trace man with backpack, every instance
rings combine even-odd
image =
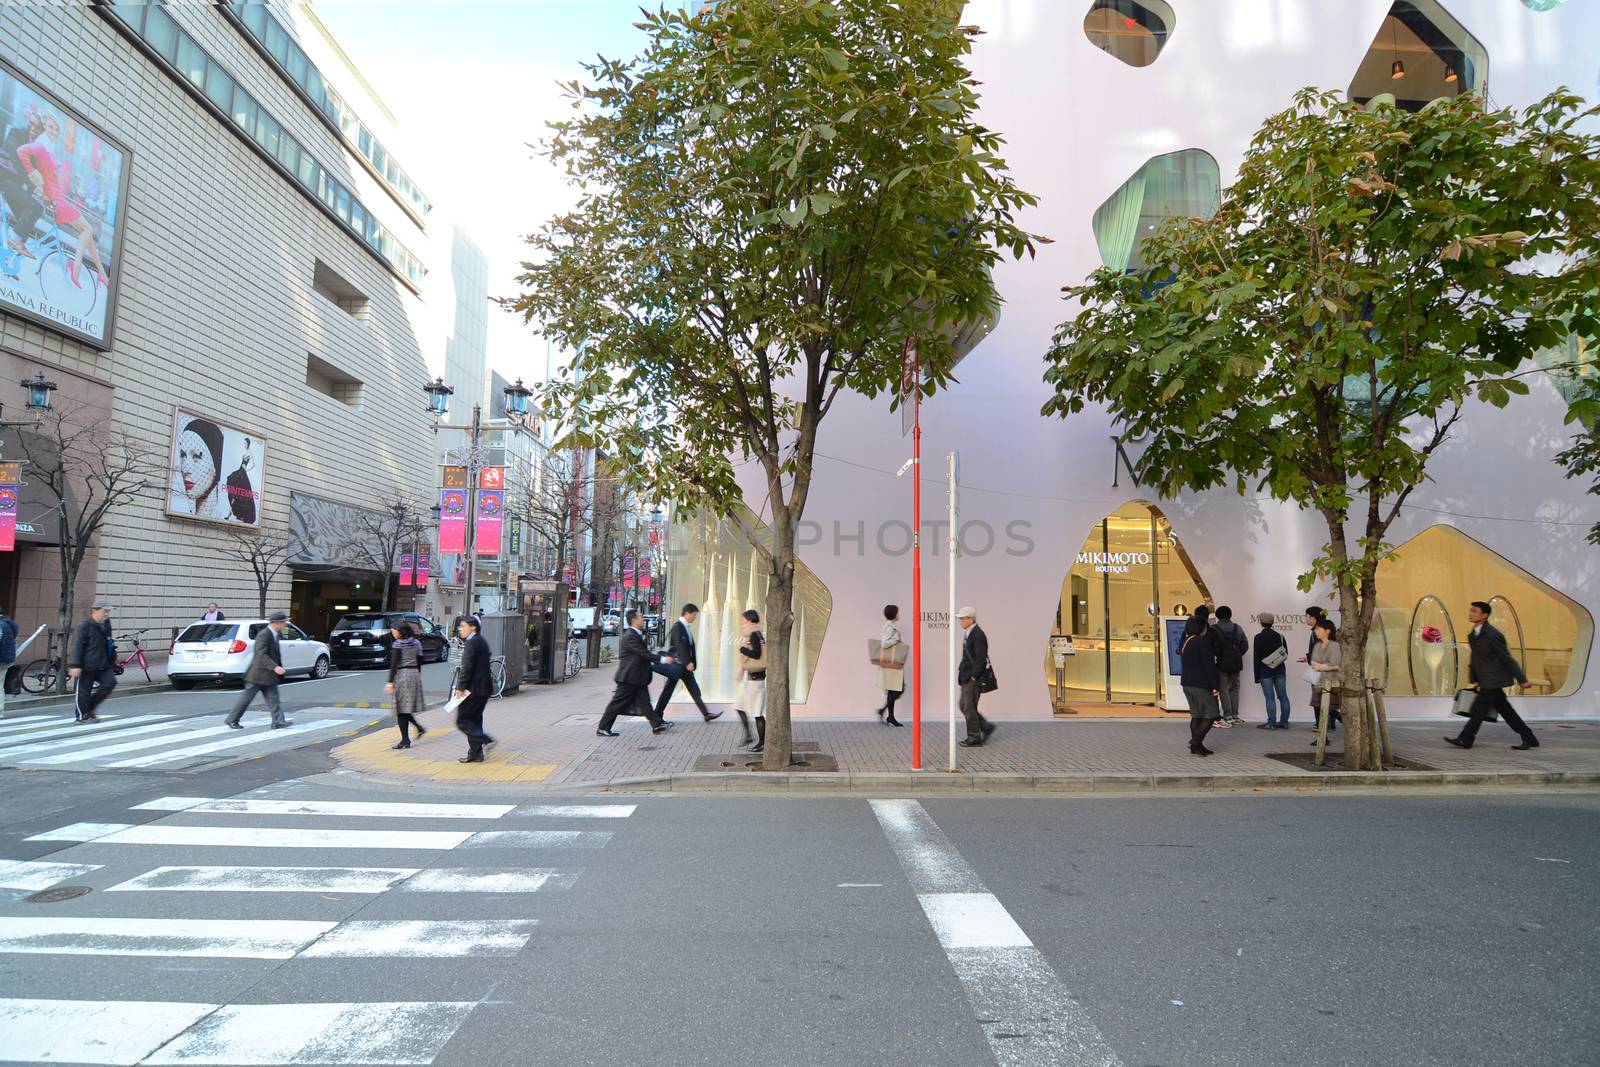
[[[1231,607],[1219,606],[1215,611],[1216,623],[1211,627],[1210,636],[1214,643],[1218,670],[1220,676],[1219,697],[1223,721],[1229,725],[1240,725],[1243,721],[1240,715],[1240,676],[1243,670],[1245,654],[1250,650],[1250,642],[1242,627],[1232,621]]]

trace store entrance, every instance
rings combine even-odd
[[[1045,654],[1045,675],[1056,714],[1092,713],[1097,707],[1122,706],[1129,712],[1142,705],[1156,713],[1162,669],[1157,631],[1160,615],[1185,614],[1210,599],[1205,586],[1181,547],[1166,517],[1154,505],[1134,500],[1093,526],[1063,583],[1052,635]]]

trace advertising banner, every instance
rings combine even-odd
[[[406,552],[401,554],[399,562],[399,576],[398,585],[403,588],[412,586],[415,558],[412,553]]]
[[[443,489],[440,494],[440,521],[437,545],[442,554],[459,553],[465,550],[467,507],[467,493],[458,489]]]
[[[504,488],[504,467],[496,466],[489,466],[481,469],[480,473],[479,488],[487,490],[500,490]]]
[[[419,589],[426,589],[429,583],[431,558],[428,553],[421,553],[416,556],[415,577],[415,586]]]
[[[174,411],[170,456],[169,483],[166,512],[170,515],[210,522],[259,528],[262,518],[260,503],[264,485],[265,443],[256,435],[207,416],[180,409]]]
[[[15,550],[15,542],[17,511],[19,496],[18,487],[14,484],[0,484],[0,552],[10,552]]]
[[[480,490],[478,496],[476,526],[476,551],[478,556],[499,556],[500,549],[505,492],[492,490]]]
[[[116,292],[119,282],[122,214],[126,199],[130,153],[9,64],[0,61],[0,204],[5,240],[0,246],[0,307],[103,349],[110,348]]]

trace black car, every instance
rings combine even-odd
[[[448,656],[448,634],[423,615],[411,612],[391,612],[387,613],[354,613],[343,616],[334,627],[328,642],[335,666],[341,669],[361,667],[387,667],[393,637],[391,628],[401,624],[409,625],[422,645],[422,661],[443,662]]]

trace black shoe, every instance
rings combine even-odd
[[[273,723],[271,726],[272,729],[279,729],[288,727],[294,725],[294,721],[290,720],[283,720],[285,721]]]
[[[1524,739],[1521,744],[1511,746],[1512,750],[1523,751],[1530,750],[1539,747],[1539,742],[1533,738]]]
[[[960,747],[980,747],[985,743],[981,738],[976,740],[970,739],[964,739],[958,742]]]
[[[658,735],[666,732],[670,724],[664,723],[659,726],[652,727],[652,733]]]
[[[412,743],[408,740],[403,740],[390,747],[393,750],[398,750],[409,749]]]
[[[414,724],[417,739],[420,740],[428,732],[418,724]]]
[[[245,729],[240,722],[232,722],[230,721],[225,724],[228,728],[239,730]]]
[[[893,717],[888,717],[884,720],[886,725],[893,727],[902,727],[905,725]]]
[[[663,719],[657,732],[668,729],[674,726],[676,724],[671,721]]]
[[[741,747],[749,745],[754,741],[754,737],[747,732],[743,737],[739,743]]]
[[[759,743],[752,747],[750,751],[753,753],[760,753],[764,752],[764,743]]]
[[[485,736],[483,743],[484,748],[497,744],[497,739],[491,737]]]
[[[470,755],[457,759],[461,763],[481,763],[485,761],[482,753],[474,755]]]
[[[982,728],[982,735],[985,741],[994,733],[996,726],[992,723],[986,723]]]
[[[722,716],[725,712],[720,710],[713,713],[703,713],[703,718],[705,722],[709,723]]]
[[[1470,742],[1466,742],[1457,737],[1445,737],[1444,740],[1453,746],[1463,749],[1470,749],[1472,746]]]
[[[1260,724],[1257,724],[1256,728],[1259,729],[1270,730],[1276,728],[1275,724],[1269,723],[1264,723]]]
[[[607,737],[616,737],[620,736],[619,732],[603,729],[596,729],[596,736]]]
[[[886,710],[887,709],[881,706],[875,709],[875,715],[880,719],[884,718]]]
[[[1209,756],[1213,754],[1213,750],[1207,749],[1202,745],[1197,748],[1197,754],[1203,756]]]

